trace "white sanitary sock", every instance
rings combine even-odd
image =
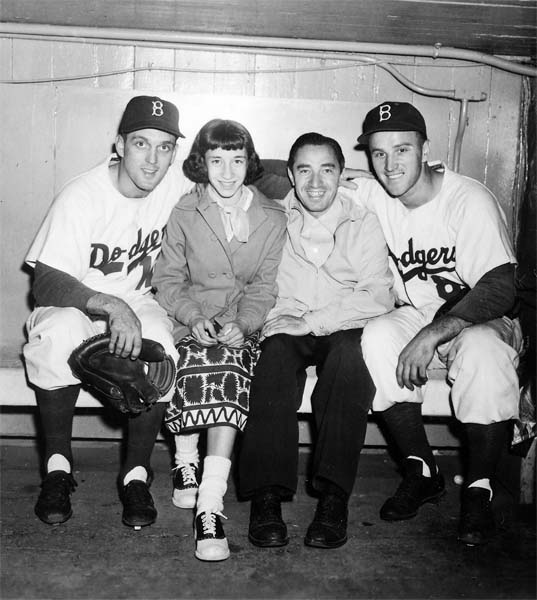
[[[199,454],[198,450],[199,432],[195,433],[187,434],[179,434],[174,436],[175,440],[175,446],[176,450],[175,455],[175,464],[178,465],[199,464]]]
[[[130,481],[135,480],[139,480],[147,482],[148,476],[147,470],[141,466],[136,466],[127,473],[123,481],[123,485],[126,486]]]
[[[199,490],[196,510],[196,514],[209,511],[214,512],[223,512],[223,499],[227,489],[227,482],[231,465],[231,461],[225,457],[214,456],[208,456],[204,459],[203,474]]]
[[[71,466],[67,458],[60,454],[57,453],[50,456],[47,462],[47,473],[58,470],[64,471],[71,474]]]

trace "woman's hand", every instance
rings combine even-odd
[[[240,327],[237,323],[233,322],[229,322],[224,325],[220,331],[217,336],[217,340],[221,343],[231,347],[236,347],[241,346],[244,342],[244,334]]]
[[[207,347],[216,345],[218,342],[216,332],[212,322],[204,317],[197,317],[192,320],[190,324],[190,330],[193,337],[203,346]]]

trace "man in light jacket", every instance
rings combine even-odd
[[[316,365],[318,379],[312,397],[312,409],[317,430],[312,482],[319,495],[317,509],[305,537],[306,545],[321,548],[336,548],[347,541],[347,504],[355,480],[359,456],[365,437],[368,413],[374,394],[374,386],[362,357],[360,344],[362,329],[369,319],[387,312],[393,308],[392,283],[386,245],[377,218],[341,193],[338,188],[344,160],[340,145],[334,140],[316,133],[308,133],[299,137],[292,146],[287,166],[293,188],[283,201],[288,214],[287,238],[277,279],[278,299],[263,328],[262,353],[255,372],[250,399],[250,413],[243,439],[240,462],[241,491],[252,499],[248,539],[255,545],[263,547],[282,546],[288,543],[287,528],[281,515],[281,501],[297,492],[298,426],[296,412],[300,405],[306,366]]]

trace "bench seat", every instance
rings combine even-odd
[[[35,396],[33,391],[27,383],[23,367],[5,367],[0,369],[0,406],[35,406]],[[449,397],[449,387],[444,379],[431,379],[427,385],[422,413],[427,416],[451,416]],[[311,413],[311,406],[310,399],[316,380],[315,367],[308,367],[302,404],[299,413]],[[77,403],[77,407],[94,408],[102,406],[102,402],[86,390],[82,390]]]

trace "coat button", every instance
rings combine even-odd
[[[208,274],[209,278],[214,278],[216,277],[216,273],[214,272],[209,272]]]

